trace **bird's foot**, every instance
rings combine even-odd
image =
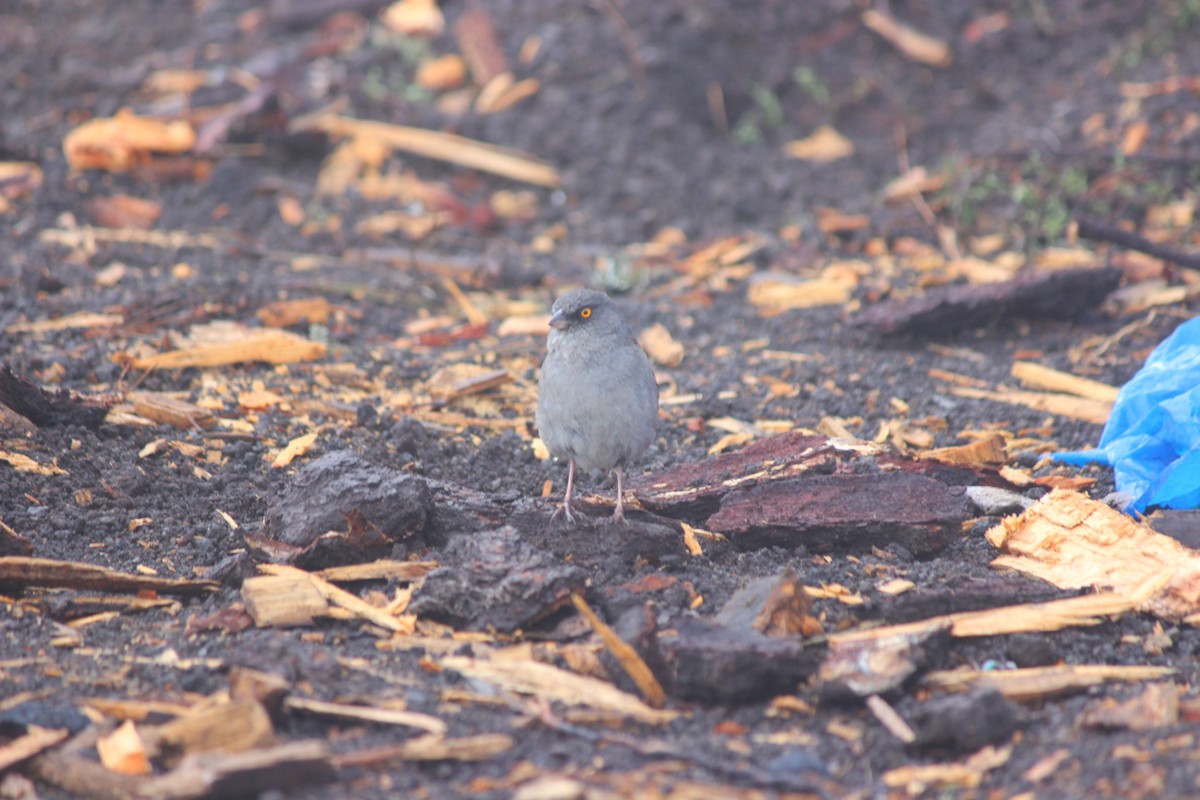
[[[616,524],[625,524],[626,520],[624,508],[623,496],[622,494],[618,494],[615,508],[611,518],[611,521]]]
[[[564,503],[556,508],[551,517],[549,522],[553,523],[560,515],[565,517],[570,524],[576,524],[576,519],[568,503]]]

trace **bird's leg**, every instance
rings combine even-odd
[[[575,467],[575,460],[571,457],[569,464],[568,478],[563,503],[554,513],[551,518],[551,523],[562,513],[570,523],[574,523],[575,519],[571,507]]]
[[[614,522],[621,523],[625,522],[623,495],[623,467],[619,465],[615,467],[617,483],[617,493],[616,506],[612,518]]]

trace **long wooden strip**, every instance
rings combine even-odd
[[[333,115],[327,115],[312,120],[309,126],[335,136],[360,136],[373,138],[391,147],[425,157],[456,164],[520,181],[550,188],[561,187],[561,177],[553,167],[523,154],[506,150],[460,136],[429,130]]]

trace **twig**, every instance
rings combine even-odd
[[[647,82],[645,66],[639,55],[637,41],[632,29],[614,0],[593,0],[592,5],[599,8],[613,23],[628,57],[636,88],[637,97],[640,101],[647,96]]]
[[[1120,229],[1090,217],[1078,216],[1076,220],[1079,236],[1088,239],[1110,242],[1124,248],[1144,253],[1180,266],[1192,269],[1200,269],[1200,254],[1187,253],[1177,249],[1156,243],[1137,233]]]

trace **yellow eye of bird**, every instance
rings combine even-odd
[[[590,317],[592,313],[592,309],[589,307],[585,307],[579,311],[579,316],[584,319],[586,319]]]

